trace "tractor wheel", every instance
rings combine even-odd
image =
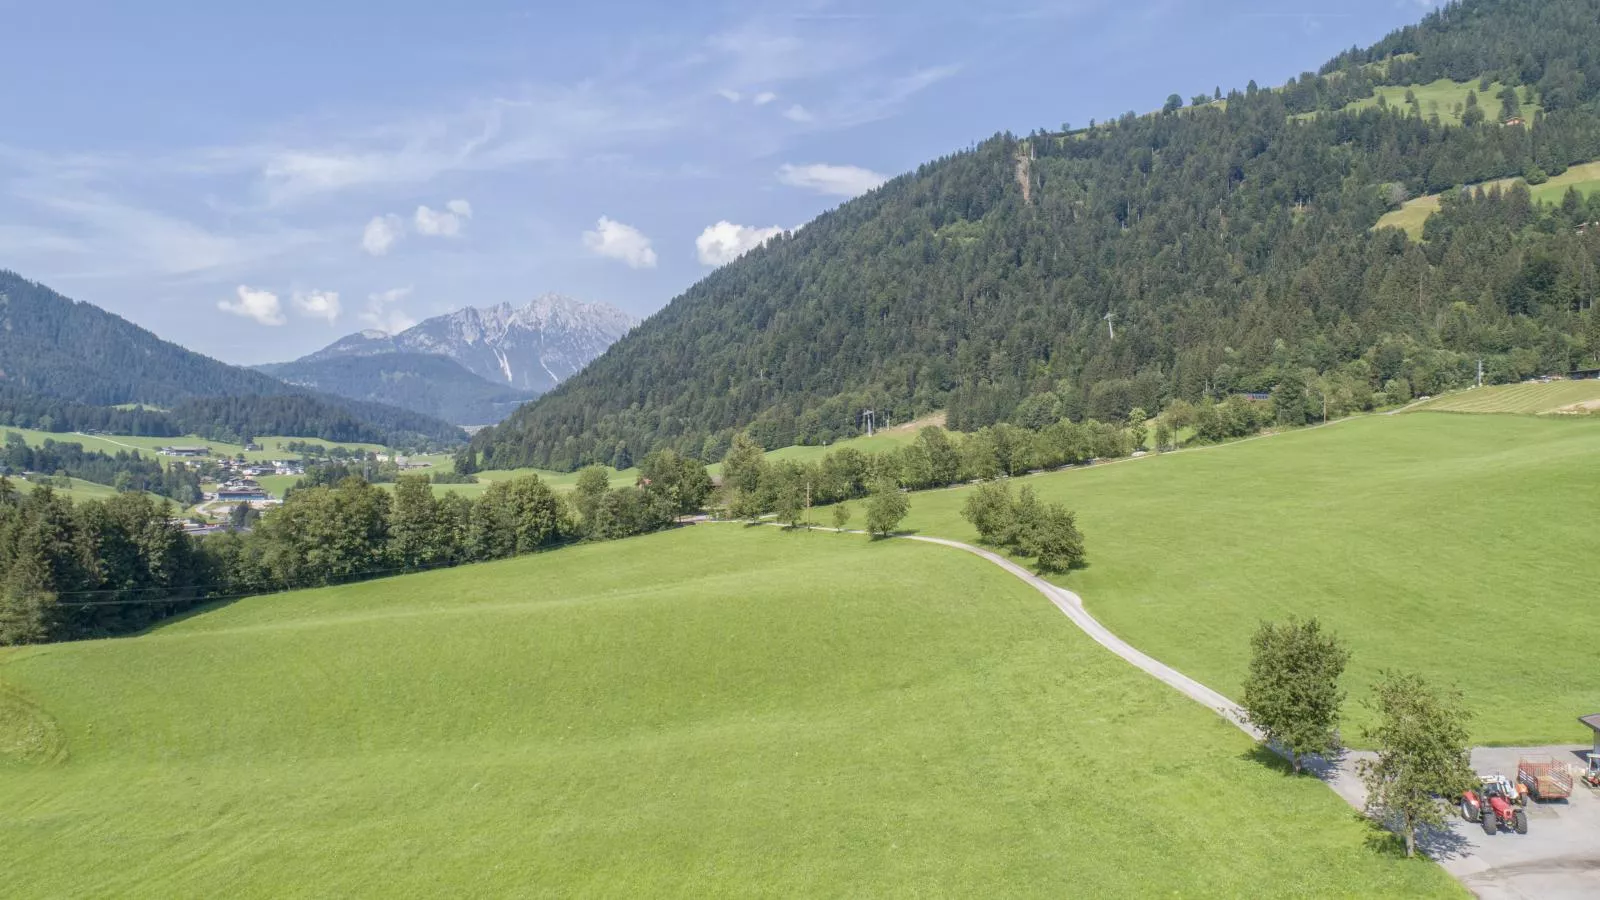
[[[1528,821],[1526,811],[1519,809],[1514,813],[1514,829],[1516,833],[1524,835],[1528,833]]]
[[[1460,802],[1460,812],[1464,821],[1473,822],[1477,820],[1477,816],[1471,803],[1464,797]]]
[[[1498,828],[1498,818],[1492,807],[1486,804],[1482,809],[1480,822],[1486,835],[1493,835],[1497,834]]]

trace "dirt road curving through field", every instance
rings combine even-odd
[[[1530,806],[1531,833],[1486,835],[1478,825],[1454,821],[1446,832],[1426,836],[1421,842],[1424,851],[1477,896],[1486,900],[1516,900],[1600,897],[1600,794],[1579,786],[1569,801]],[[977,555],[1033,586],[1097,643],[1236,725],[1256,740],[1261,734],[1249,724],[1241,707],[1224,695],[1148,655],[1113,633],[1087,611],[1080,596],[1035,574],[999,553],[957,541],[919,535],[906,535],[901,538],[935,544]],[[1308,760],[1307,767],[1357,810],[1365,808],[1366,791],[1356,769],[1359,761],[1373,754],[1353,750],[1334,760]],[[1472,751],[1475,770],[1513,775],[1520,755],[1544,754],[1578,763],[1581,747],[1481,748]]]

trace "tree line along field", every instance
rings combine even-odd
[[[1562,380],[1545,383],[1530,383],[1490,386],[1439,397],[1419,406],[1417,410],[1442,412],[1526,414],[1546,414],[1559,412],[1571,407],[1600,401],[1600,380]]]
[[[1558,204],[1569,188],[1575,189],[1586,199],[1600,189],[1600,161],[1570,167],[1566,172],[1552,177],[1542,185],[1529,185],[1530,194],[1536,203]],[[1441,209],[1440,194],[1430,194],[1406,201],[1400,208],[1389,212],[1380,218],[1375,228],[1393,227],[1402,229],[1414,239],[1421,241],[1426,220]],[[1521,178],[1507,178],[1472,186],[1488,190],[1495,187],[1505,189],[1522,180]]]
[[[1101,650],[1029,587],[970,555],[919,544],[731,525],[700,525],[643,538],[365,584],[253,598],[126,639],[0,650],[0,855],[9,889],[26,896],[747,895],[1015,894],[1048,896],[1265,895],[1465,896],[1437,867],[1372,851],[1369,829],[1318,781],[1288,778],[1231,725]]]
[[[1414,669],[1437,683],[1459,685],[1476,714],[1470,730],[1478,743],[1524,745],[1586,741],[1590,735],[1574,719],[1594,711],[1600,690],[1591,641],[1600,630],[1600,612],[1590,600],[1600,564],[1594,553],[1594,462],[1600,452],[1600,424],[1588,419],[1413,414],[1358,419],[1252,441],[1020,479],[1044,500],[1074,508],[1086,538],[1089,566],[1055,580],[1081,593],[1092,614],[1140,649],[1235,698],[1247,670],[1250,634],[1262,620],[1315,616],[1349,643],[1354,653],[1346,679],[1352,699],[1362,697],[1380,669]],[[976,542],[976,533],[959,512],[971,488],[916,494],[903,529]],[[1358,745],[1368,713],[1351,701],[1344,736]]]

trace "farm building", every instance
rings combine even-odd
[[[1600,713],[1581,717],[1578,720],[1595,731],[1594,742],[1594,752],[1600,753]]]
[[[1568,374],[1568,378],[1572,380],[1595,380],[1600,379],[1600,369],[1587,369],[1572,372]]]
[[[216,499],[220,501],[263,501],[269,499],[270,495],[255,482],[247,480],[226,483],[219,486],[216,492]]]
[[[158,454],[165,456],[182,457],[187,458],[210,456],[210,447],[185,446],[159,447]]]

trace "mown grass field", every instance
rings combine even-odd
[[[1558,204],[1569,188],[1575,188],[1586,198],[1600,189],[1600,162],[1593,162],[1571,167],[1561,175],[1552,177],[1544,184],[1530,187],[1530,194],[1536,203]],[[1391,211],[1382,216],[1374,228],[1394,227],[1404,230],[1414,239],[1421,240],[1426,220],[1441,208],[1440,194],[1417,197],[1402,204],[1400,209]],[[1508,178],[1473,186],[1486,189],[1496,186],[1504,189],[1523,179]]]
[[[1356,741],[1369,716],[1358,702],[1380,669],[1410,669],[1461,688],[1475,715],[1471,730],[1476,742],[1514,745],[1589,741],[1590,733],[1574,719],[1600,709],[1600,670],[1594,665],[1600,610],[1592,601],[1600,567],[1595,531],[1600,420],[1419,413],[1359,419],[1252,441],[1022,479],[1044,498],[1076,509],[1090,556],[1090,567],[1057,579],[1080,593],[1095,616],[1141,649],[1235,698],[1246,673],[1249,636],[1261,620],[1316,615],[1347,641],[1355,653],[1348,674],[1347,739]],[[905,528],[974,542],[977,535],[959,513],[969,489],[915,494]]]
[[[133,638],[0,651],[0,782],[0,864],[9,896],[944,896],[1466,896],[1436,865],[1371,849],[1368,829],[1328,788],[1258,760],[1241,732],[1095,646],[1038,594],[981,560],[942,548],[842,535],[703,525],[651,537],[373,583],[246,600]],[[40,747],[35,762],[19,762],[23,745]]]
[[[1529,415],[1553,413],[1575,405],[1600,401],[1600,380],[1560,381],[1540,383],[1490,386],[1451,394],[1434,399],[1416,408],[1423,411],[1477,413],[1525,414]]]

